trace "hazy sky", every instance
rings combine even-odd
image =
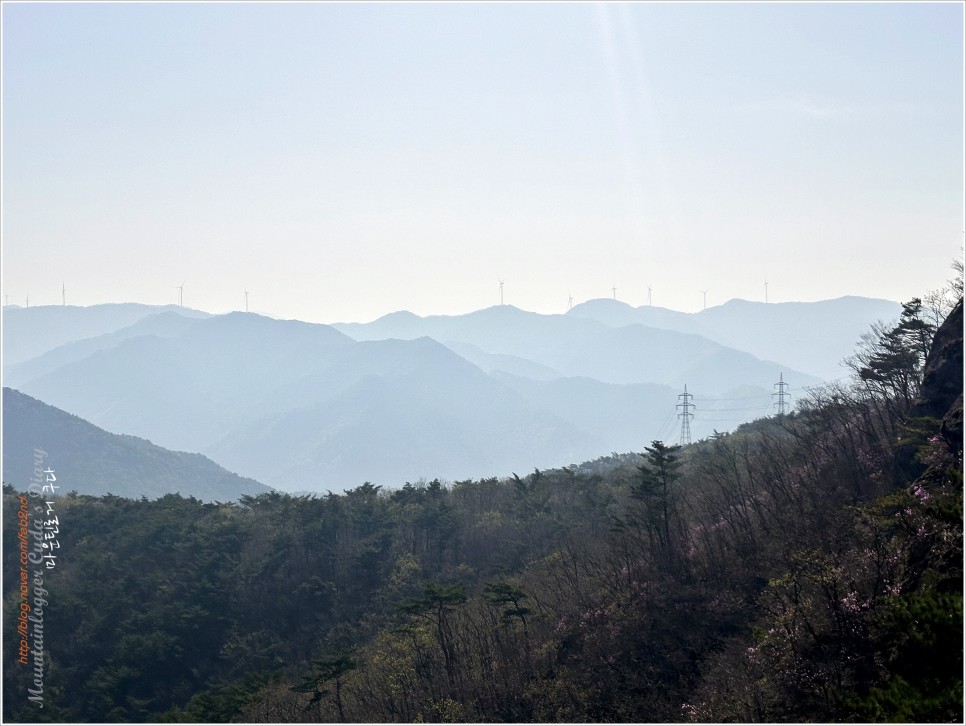
[[[183,280],[185,305],[217,312],[243,308],[247,287],[252,311],[316,321],[367,320],[401,308],[422,314],[458,313],[496,304],[503,278],[506,302],[538,312],[564,312],[568,301],[612,296],[640,306],[652,284],[654,305],[699,311],[705,288],[709,307],[735,297],[771,300],[814,300],[854,294],[905,300],[943,284],[963,243],[963,4],[864,4],[23,4],[3,3],[3,290],[13,304],[60,304],[63,281],[69,305],[117,301],[175,303]]]

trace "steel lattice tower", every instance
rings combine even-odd
[[[677,415],[682,421],[680,440],[680,445],[687,445],[692,443],[691,439],[690,420],[695,415],[689,411],[696,406],[689,401],[694,396],[688,393],[686,385],[683,393],[677,396],[684,401],[676,405],[676,408],[683,408],[682,412]]]
[[[778,408],[778,412],[779,416],[784,416],[787,409],[787,404],[786,399],[788,395],[785,390],[789,385],[783,381],[783,374],[780,373],[780,381],[773,385],[778,388],[778,392],[773,392],[772,396],[778,396],[778,400],[775,404]]]

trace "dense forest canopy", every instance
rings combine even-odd
[[[790,414],[763,419],[685,447],[642,441],[641,451],[573,467],[499,479],[411,483],[392,491],[365,483],[347,492],[318,497],[269,493],[221,504],[168,495],[155,500],[69,494],[57,500],[62,555],[46,579],[44,709],[25,698],[33,676],[10,657],[17,626],[17,490],[4,486],[4,719],[20,721],[359,722],[386,721],[961,721],[962,705],[962,302],[930,319],[928,300],[907,303],[897,324],[874,327],[850,361],[855,374],[849,383],[815,391]]]

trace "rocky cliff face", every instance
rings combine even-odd
[[[942,420],[941,433],[952,451],[961,456],[963,448],[963,300],[961,299],[937,332],[925,366],[919,402],[912,412],[912,416],[928,416]]]

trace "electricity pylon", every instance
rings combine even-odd
[[[783,374],[780,373],[780,381],[773,385],[779,389],[771,395],[779,397],[775,404],[778,408],[778,412],[779,416],[784,416],[787,409],[787,404],[786,399],[788,395],[785,390],[789,385],[783,381]]]
[[[694,396],[688,393],[686,385],[683,393],[677,396],[684,401],[676,405],[676,408],[683,408],[682,412],[677,415],[682,421],[680,440],[681,446],[691,444],[690,419],[695,415],[689,411],[696,406],[689,401]]]

